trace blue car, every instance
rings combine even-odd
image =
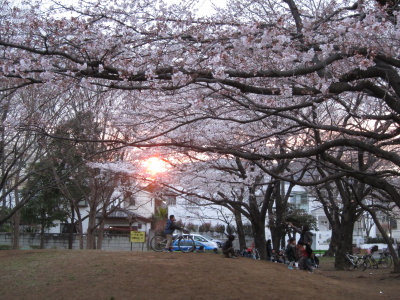
[[[206,238],[207,237],[197,234],[190,234],[195,243],[196,249],[211,250],[217,249],[218,248],[218,244],[216,242]],[[178,244],[178,240],[175,240],[172,246],[174,251],[178,251],[179,249]]]

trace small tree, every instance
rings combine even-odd
[[[211,231],[211,227],[212,227],[210,222],[206,222],[208,223],[203,223],[203,224],[199,226],[199,232],[204,232],[206,233]]]
[[[66,201],[64,201],[58,188],[56,187],[49,164],[49,160],[43,159],[42,161],[31,166],[32,174],[28,181],[22,193],[27,194],[33,193],[32,199],[22,208],[21,212],[22,222],[28,225],[39,225],[41,237],[40,248],[44,249],[44,236],[45,230],[55,226],[55,221],[65,221],[69,214],[68,206]]]
[[[156,212],[156,213],[153,214],[152,219],[152,228],[157,232],[162,232],[164,229],[168,215],[168,210],[167,208],[159,207]]]
[[[190,222],[186,225],[186,229],[192,232],[196,232],[198,230],[198,226]]]
[[[225,231],[225,225],[221,224],[218,224],[213,227],[213,231],[219,233],[224,233]]]

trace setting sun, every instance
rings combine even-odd
[[[147,159],[144,164],[147,171],[154,174],[157,173],[165,172],[167,168],[167,164],[164,161],[157,157],[152,157],[148,159]]]

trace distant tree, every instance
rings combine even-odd
[[[202,224],[199,227],[199,232],[203,232],[206,233],[211,231],[212,226],[210,222],[206,222]]]
[[[21,208],[21,220],[22,224],[31,226],[34,225],[39,225],[41,238],[40,241],[40,248],[44,249],[44,235],[46,230],[56,225],[54,221],[61,221],[65,222],[70,214],[68,201],[64,199],[54,179],[52,164],[49,159],[44,158],[39,162],[31,165],[30,170],[31,174],[21,194],[28,194],[33,193],[32,199]]]
[[[156,212],[153,214],[152,219],[152,229],[156,231],[157,232],[163,232],[165,226],[168,218],[168,208],[158,207]]]

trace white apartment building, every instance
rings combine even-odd
[[[205,223],[209,223],[213,226],[220,224],[226,225],[228,223],[235,225],[232,212],[226,208],[216,205],[200,206],[192,204],[195,201],[188,201],[185,199],[178,197],[175,203],[171,203],[168,207],[168,215],[173,214],[176,218],[186,224],[191,223],[198,226]],[[295,186],[292,191],[289,202],[295,205],[299,208],[303,209],[316,218],[318,230],[314,231],[313,249],[320,250],[328,250],[331,236],[331,229],[327,218],[319,202],[314,200],[301,186]],[[359,247],[363,247],[364,241],[366,235],[366,222],[370,222],[371,220],[360,219],[355,225],[353,236],[353,244]],[[383,216],[382,220],[382,225],[389,230],[391,237],[400,240],[400,231],[397,226],[396,219],[391,219],[389,223]],[[371,237],[379,237],[380,235],[372,223],[369,235]],[[266,235],[267,239],[272,235],[266,226]],[[243,220],[244,224],[247,221]]]

